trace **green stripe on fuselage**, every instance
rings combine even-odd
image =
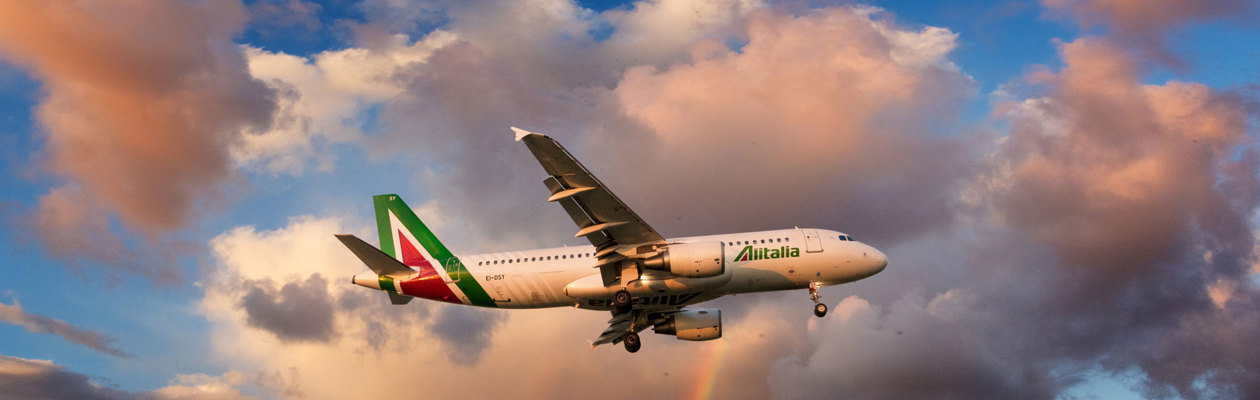
[[[388,211],[392,211],[403,225],[420,243],[434,259],[429,261],[437,268],[444,268],[447,273],[473,305],[488,307],[498,307],[495,303],[467,269],[436,237],[409,207],[396,194],[374,195],[374,203],[376,208],[378,227],[381,238],[382,251],[386,249],[385,244],[389,243],[387,253],[392,256],[397,257],[393,252],[393,232],[390,233]],[[451,263],[450,259],[454,259],[454,264],[450,266],[438,263]]]

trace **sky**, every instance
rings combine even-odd
[[[1192,399],[1260,397],[1260,219],[1260,129],[1260,4],[1242,0],[676,1],[131,0],[0,1],[0,392],[19,398],[257,399],[403,397],[508,398],[864,398]],[[878,276],[821,292],[832,313],[818,320],[804,290],[731,296],[703,305],[725,311],[723,338],[696,344],[648,334],[639,353],[587,344],[605,328],[607,314],[565,308],[505,311],[420,301],[392,307],[383,295],[345,282],[364,267],[332,237],[333,233],[374,236],[370,195],[396,192],[458,254],[581,244],[563,210],[545,202],[542,170],[507,127],[512,125],[556,137],[655,229],[668,238],[808,226],[843,231],[888,253],[891,265]]]

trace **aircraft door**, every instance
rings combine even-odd
[[[446,273],[446,282],[451,283],[459,281],[460,277],[460,270],[462,266],[461,262],[456,258],[453,257],[445,261],[444,269]]]
[[[802,229],[801,231],[804,233],[806,246],[806,251],[810,253],[823,251],[821,244],[821,241],[819,237],[816,229]]]

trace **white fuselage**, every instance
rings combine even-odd
[[[882,252],[839,232],[819,229],[787,229],[781,230],[681,238],[667,241],[674,243],[722,242],[725,267],[723,274],[702,278],[683,278],[648,270],[641,278],[628,283],[625,287],[635,298],[636,307],[651,309],[677,307],[698,303],[729,294],[807,288],[811,283],[824,286],[850,282],[876,274],[885,268],[888,260]],[[500,308],[573,307],[606,310],[613,288],[603,296],[570,296],[565,288],[582,280],[601,283],[592,245],[459,256],[464,266]],[[448,284],[454,287],[449,274],[443,274]]]

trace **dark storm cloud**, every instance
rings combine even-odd
[[[136,398],[135,394],[103,387],[90,381],[87,376],[72,372],[46,361],[24,359],[0,355],[0,390],[6,398],[17,399],[95,399],[104,400]]]
[[[319,274],[312,274],[303,282],[290,282],[277,289],[275,284],[269,281],[245,281],[246,290],[237,305],[247,314],[247,324],[270,332],[283,341],[305,341],[328,342],[336,336],[333,326],[334,314],[333,301],[328,290],[328,282]]]
[[[33,360],[0,355],[0,391],[6,399],[24,400],[63,399],[88,400],[219,400],[250,399],[251,397],[242,395],[232,384],[243,379],[239,374],[227,373],[230,378],[199,375],[177,377],[172,385],[151,391],[133,392],[110,388],[92,381],[89,377],[44,360]]]
[[[454,364],[469,365],[474,365],[480,362],[482,353],[492,345],[490,341],[496,328],[503,323],[505,315],[500,311],[448,306],[434,319],[428,330],[442,340],[449,358]]]
[[[21,305],[16,303],[11,305],[0,303],[0,321],[14,324],[23,327],[31,332],[53,334],[71,342],[85,346],[102,353],[120,357],[129,357],[131,356],[115,347],[116,339],[101,333],[77,327],[66,322],[44,316],[28,313],[22,309]]]

